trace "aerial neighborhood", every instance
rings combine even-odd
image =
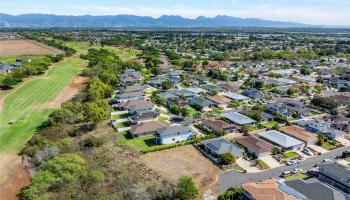
[[[18,169],[9,164],[17,163],[31,176],[16,195],[26,200],[47,199],[129,199],[282,200],[350,200],[350,32],[345,30],[338,34],[320,29],[313,30],[303,29],[198,29],[189,27],[182,29],[168,27],[156,29],[131,29],[127,31],[119,29],[70,29],[6,31],[0,39],[9,49],[14,45],[35,45],[43,49],[56,48],[51,54],[34,55],[25,53],[18,55],[20,49],[13,51],[14,55],[0,57],[0,130],[7,134],[0,134],[0,150],[16,150],[23,159],[7,164],[8,168]]]

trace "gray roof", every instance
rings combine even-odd
[[[177,135],[186,134],[190,131],[191,131],[191,128],[185,126],[181,126],[177,125],[175,126],[171,126],[163,128],[158,129],[157,132],[160,135],[164,137],[164,136],[168,136],[172,135],[177,134]]]
[[[205,146],[218,155],[220,155],[228,152],[232,154],[236,157],[241,157],[244,151],[244,150],[233,144],[223,137],[219,137],[221,138],[216,138],[208,140],[202,141],[201,144],[205,145]]]
[[[224,113],[220,115],[225,118],[226,118],[235,123],[240,125],[251,124],[256,122],[256,121],[248,117],[237,112],[227,112],[229,113]]]
[[[350,168],[345,166],[342,166],[336,163],[333,163],[327,162],[319,165],[319,173],[324,174],[329,177],[347,186],[348,187],[350,187]]]
[[[312,179],[305,180],[301,179],[297,179],[288,181],[285,182],[285,184],[302,194],[311,200],[350,200],[350,197],[348,197],[339,191],[335,189],[334,189],[327,185],[320,182],[316,179],[314,178],[310,178]]]
[[[157,96],[165,99],[174,98],[178,98],[178,96],[171,92],[162,92],[160,93],[155,95]]]
[[[293,147],[298,145],[302,145],[303,143],[303,142],[291,137],[280,132],[275,130],[270,130],[272,131],[268,131],[259,133],[259,134],[261,137],[273,142],[278,145],[285,148]]]
[[[236,93],[230,92],[226,93],[223,95],[231,99],[239,101],[244,100],[246,100],[251,99],[249,97],[241,95]]]

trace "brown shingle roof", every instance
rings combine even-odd
[[[236,138],[235,141],[245,147],[255,152],[263,153],[266,152],[270,152],[273,147],[273,145],[257,137],[251,136],[251,135],[249,136]]]
[[[138,124],[131,126],[130,132],[132,135],[136,135],[146,133],[155,132],[157,129],[162,128],[168,127],[168,124],[162,121],[151,121],[147,122],[142,122]]]
[[[235,126],[227,123],[221,120],[208,120],[204,119],[203,121],[202,119],[202,124],[208,127],[209,127],[214,130],[217,131],[229,128],[235,128]]]
[[[208,97],[208,99],[216,103],[221,104],[226,104],[230,102],[230,99],[229,99],[225,97],[216,95],[217,96],[212,96]]]
[[[133,106],[142,105],[146,106],[147,105],[151,106],[154,104],[150,101],[140,100],[129,100],[129,101],[122,103],[119,104],[119,107],[125,109],[127,109]]]
[[[286,126],[279,129],[281,131],[291,136],[301,140],[305,142],[313,141],[316,140],[316,136],[313,134],[307,131],[301,127],[296,125],[292,125],[290,126]]]
[[[243,189],[252,195],[252,197],[256,200],[298,200],[297,198],[286,193],[285,193],[278,188],[278,185],[274,179],[271,179],[256,183],[247,183],[243,185],[242,186]]]

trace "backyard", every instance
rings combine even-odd
[[[191,141],[187,142],[173,144],[163,145],[155,143],[155,136],[151,135],[137,138],[131,138],[130,134],[127,132],[121,132],[117,133],[118,138],[118,142],[124,143],[130,147],[140,152],[145,153],[158,150],[171,148],[191,143]]]

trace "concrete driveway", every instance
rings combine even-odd
[[[248,161],[243,158],[239,158],[238,160],[237,158],[236,164],[237,164],[241,167],[247,171],[247,173],[257,173],[262,171],[255,166],[252,166],[253,163],[252,163]]]
[[[272,155],[267,155],[269,156],[265,156],[259,160],[263,160],[266,164],[268,164],[271,169],[276,168],[282,166],[281,162],[280,164],[275,158],[274,159]]]

